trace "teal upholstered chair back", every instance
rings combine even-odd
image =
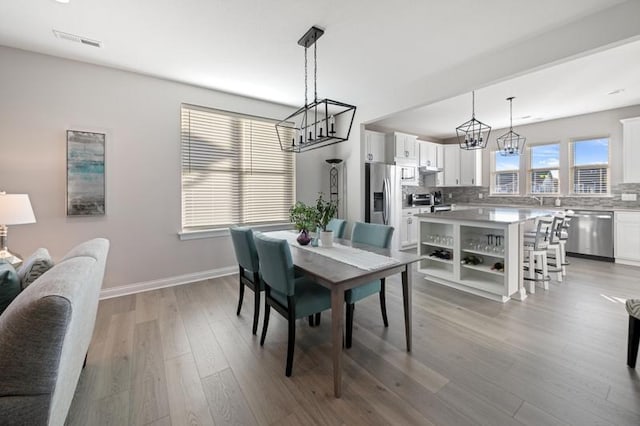
[[[327,231],[333,231],[335,239],[336,238],[343,238],[346,226],[346,221],[341,219],[334,218],[330,220],[330,221],[327,225]]]
[[[231,227],[230,232],[238,264],[245,269],[256,273],[259,269],[259,261],[254,239],[253,232],[250,228],[242,227]]]
[[[294,267],[291,256],[290,249],[286,240],[275,239],[259,233],[254,236],[259,258],[260,268],[264,282],[270,287],[278,292],[288,296],[294,295],[295,286]]]
[[[356,222],[352,232],[352,242],[365,244],[383,248],[389,248],[394,230],[394,228],[390,226],[379,224]]]

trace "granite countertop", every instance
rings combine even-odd
[[[543,216],[549,216],[560,210],[565,210],[561,208],[554,209],[538,208],[490,207],[482,207],[480,208],[471,208],[462,210],[444,211],[433,213],[421,214],[415,215],[419,217],[443,219],[449,220],[460,221],[492,222],[494,223],[509,224],[523,222]]]

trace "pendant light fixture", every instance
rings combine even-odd
[[[509,97],[505,99],[510,102],[510,128],[508,132],[497,138],[497,144],[501,155],[506,156],[513,156],[520,155],[523,151],[526,140],[526,138],[513,131],[512,118],[512,102],[515,97]]]
[[[356,110],[355,106],[326,98],[319,100],[317,93],[317,40],[324,34],[324,30],[314,26],[301,37],[297,44],[304,47],[305,69],[305,102],[303,107],[276,124],[276,129],[282,151],[298,153],[331,145],[348,140]],[[313,45],[314,65],[314,97],[312,102],[308,103],[308,70],[307,51]]]
[[[472,92],[472,119],[455,128],[460,148],[462,149],[469,150],[482,149],[486,147],[489,138],[491,127],[481,122],[475,118],[475,91]]]

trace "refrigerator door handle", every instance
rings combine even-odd
[[[383,189],[385,199],[383,221],[385,225],[389,225],[389,214],[391,207],[391,191],[390,182],[389,178],[386,178],[384,182],[384,191]]]
[[[386,216],[387,212],[387,202],[388,198],[387,193],[387,180],[386,177],[383,181],[383,185],[382,190],[383,196],[382,217],[383,224],[386,224],[387,222]]]

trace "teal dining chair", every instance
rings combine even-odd
[[[288,337],[287,356],[285,373],[287,377],[291,376],[292,370],[295,341],[295,323],[296,319],[307,317],[331,308],[330,291],[304,276],[296,278],[294,272],[294,267],[289,246],[286,240],[275,239],[262,234],[255,234],[255,241],[258,254],[262,278],[265,285],[265,305],[263,327],[260,343],[263,347],[268,326],[271,306],[288,320]]]
[[[376,293],[378,293],[384,326],[388,328],[388,322],[386,309],[385,286],[385,278],[384,278],[350,289],[345,292],[346,309],[346,321],[347,325],[345,346],[349,349],[352,345],[352,338],[354,311],[356,302]],[[389,248],[394,230],[394,227],[378,224],[356,222],[353,229],[351,239],[353,243],[360,243],[381,248]]]
[[[327,225],[327,231],[333,231],[334,237],[340,239],[344,238],[344,234],[346,226],[346,221],[341,219],[334,218],[329,221]]]
[[[245,286],[254,291],[254,312],[252,332],[255,336],[257,330],[260,307],[260,293],[264,288],[260,278],[258,254],[256,248],[253,235],[253,231],[249,228],[243,227],[231,227],[230,232],[236,257],[239,267],[239,298],[237,310],[237,315],[240,315],[245,290]]]

